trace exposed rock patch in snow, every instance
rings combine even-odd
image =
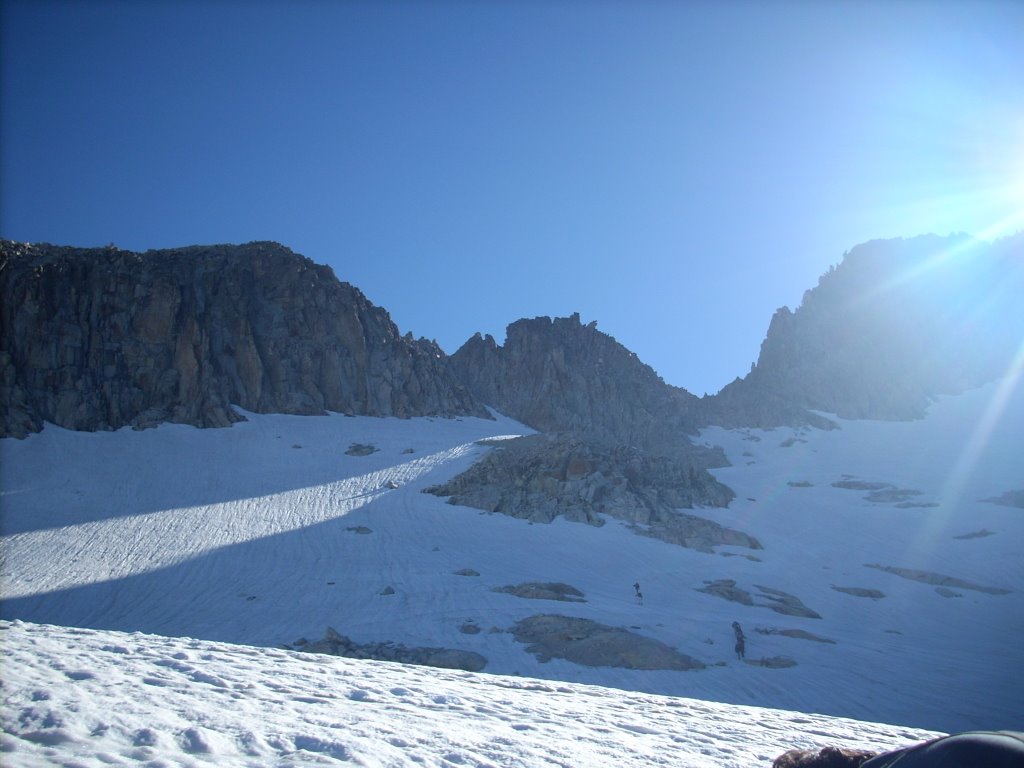
[[[749,592],[736,586],[735,580],[731,579],[721,579],[712,581],[705,581],[705,586],[696,590],[744,605],[754,605],[753,598]]]
[[[845,478],[841,480],[831,483],[832,487],[850,490],[857,490],[876,491],[894,487],[890,484],[884,482],[866,481]]]
[[[736,586],[735,579],[721,579],[712,581],[705,581],[705,586],[696,590],[744,605],[770,608],[776,612],[786,615],[820,619],[820,615],[806,606],[798,597],[778,589],[756,585],[755,587],[766,602],[756,602],[750,592]]]
[[[1020,490],[1009,490],[998,496],[983,499],[985,502],[1024,509],[1024,489]]]
[[[555,615],[538,615],[521,620],[511,630],[517,642],[528,644],[528,652],[535,654],[541,662],[557,658],[592,667],[621,667],[629,669],[660,670],[687,670],[704,669],[704,664],[660,642],[619,627],[612,627],[586,619]]]
[[[953,536],[954,539],[965,540],[983,538],[994,535],[995,533],[986,529],[981,529],[981,530],[955,536]]]
[[[367,456],[380,450],[372,444],[353,443],[346,449],[345,454],[352,456]]]
[[[507,442],[463,473],[447,482],[427,489],[428,493],[450,497],[448,502],[547,524],[558,517],[599,526],[605,524],[605,516],[629,522],[637,533],[701,551],[712,552],[716,546],[730,545],[758,549],[762,547],[754,537],[701,516],[680,512],[680,508],[727,506],[733,493],[707,473],[707,467],[724,460],[709,450],[693,447],[681,448],[671,455],[654,455],[626,445],[606,445],[564,435],[534,435]]]
[[[784,615],[816,619],[820,619],[821,615],[809,608],[796,596],[778,589],[762,586],[754,585],[768,602],[758,604],[770,608],[774,611]]]
[[[322,640],[310,643],[302,643],[297,649],[304,652],[325,654],[357,659],[367,659],[442,668],[478,672],[486,668],[487,660],[481,655],[471,651],[447,648],[409,647],[391,642],[375,643],[355,643],[349,637],[342,635],[329,626]]]
[[[880,590],[870,588],[832,585],[832,589],[847,594],[858,597],[877,599],[885,598],[885,594]]]
[[[494,592],[513,594],[518,597],[529,599],[539,599],[581,603],[586,602],[583,592],[570,585],[562,583],[540,582],[528,582],[517,585],[510,585],[492,588]]]
[[[755,632],[765,635],[776,635],[828,644],[836,644],[835,640],[829,639],[801,629],[781,629],[769,627],[763,628],[755,628]]]
[[[927,508],[939,506],[934,502],[912,501],[923,493],[917,489],[899,488],[891,483],[860,480],[845,478],[831,483],[832,487],[849,490],[860,490],[869,491],[863,498],[868,501],[875,503],[892,504],[900,508]]]
[[[957,588],[975,591],[993,595],[1009,595],[1013,590],[1003,588],[980,585],[961,579],[937,573],[921,570],[876,564],[865,564],[865,567],[872,568],[896,575],[909,580],[918,581],[947,588]]]
[[[744,663],[753,666],[762,667],[772,669],[786,669],[797,666],[797,662],[791,658],[783,656],[775,656],[771,657],[753,658],[744,659]]]

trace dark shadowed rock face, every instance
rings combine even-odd
[[[492,336],[470,338],[451,358],[460,379],[479,400],[542,432],[567,432],[628,445],[659,449],[685,440],[685,434],[694,432],[700,421],[695,412],[700,400],[685,390],[667,385],[652,369],[610,336],[597,330],[595,323],[581,324],[578,314],[567,318],[538,317],[509,324],[505,345],[498,346]]]
[[[928,403],[940,394],[956,394],[1006,374],[1024,336],[1024,316],[1019,303],[1024,291],[1024,234],[988,244],[962,236],[941,237],[930,235],[909,239],[872,241],[855,247],[807,293],[796,312],[782,307],[773,317],[756,365],[745,379],[733,382],[705,404],[710,422],[727,426],[769,426],[792,422],[785,414],[795,408],[821,410],[847,418],[905,419],[923,417]]]
[[[407,417],[419,415],[488,415],[452,374],[446,356],[431,342],[401,336],[385,311],[371,304],[355,287],[337,280],[332,271],[273,243],[192,247],[138,254],[113,248],[81,249],[0,241],[0,367],[1,436],[24,436],[47,421],[75,430],[115,429],[127,425],[143,427],[169,421],[206,427],[224,426],[242,418],[230,404],[255,412],[317,414],[329,410],[351,414]]]

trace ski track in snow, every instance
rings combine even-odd
[[[289,685],[275,667],[292,655],[269,648],[322,637],[328,625],[358,642],[469,649],[487,657],[488,681],[518,679],[607,702],[617,695],[674,716],[679,708],[660,695],[894,723],[937,731],[1017,727],[1024,708],[1024,559],[1024,511],[983,501],[1024,487],[1020,440],[1024,418],[1024,391],[1002,382],[934,404],[927,419],[911,422],[840,422],[841,429],[704,430],[698,440],[723,447],[732,465],[713,472],[737,493],[729,508],[695,512],[758,537],[765,550],[722,547],[713,556],[636,535],[616,520],[597,528],[558,520],[547,526],[451,505],[421,490],[456,475],[489,449],[475,441],[530,431],[509,419],[390,419],[254,415],[228,429],[202,430],[174,424],[140,432],[74,433],[51,426],[25,440],[0,440],[1,615],[4,619],[256,646],[236,653],[272,666],[252,675]],[[583,667],[557,658],[542,664],[507,632],[513,622],[543,612],[585,617],[659,640],[709,665],[696,673]],[[431,764],[532,765],[615,764],[599,744],[654,745],[642,764],[657,764],[669,754],[644,717],[587,720],[588,703],[557,710],[568,723],[593,723],[592,740],[553,759],[540,713],[522,729],[493,738],[511,740],[507,760],[491,753],[430,751],[463,730],[436,722],[423,760]],[[691,765],[739,765],[780,752],[755,745],[802,746],[789,737],[820,730],[830,738],[874,731],[833,731],[819,715],[784,715],[811,723],[804,732],[765,716],[753,720],[722,704],[685,703],[690,716],[705,706],[723,726],[675,734]],[[293,721],[277,720],[279,735],[259,735],[259,758],[285,761],[360,755],[366,765],[407,765],[410,749],[372,759],[371,741],[390,754],[378,731],[360,747],[329,729],[302,732]],[[154,759],[164,751],[245,757],[244,736],[220,736],[219,726],[186,725],[165,726]],[[31,630],[28,623],[5,633],[37,651],[11,646],[19,663],[4,665],[5,700],[21,696],[5,669],[31,667],[46,638],[78,638],[77,630]],[[527,581],[563,581],[585,592],[585,604],[524,600],[492,589]],[[933,572],[1008,593],[995,594],[958,588],[945,597],[932,585],[866,566],[871,564]],[[823,617],[812,620],[773,613],[761,587],[792,593]],[[737,661],[732,651],[732,620],[746,630],[748,661],[785,656],[797,665],[777,670]],[[720,579],[733,579],[757,604],[744,606],[696,590]],[[840,482],[887,484],[919,507],[871,500],[867,491],[833,486]],[[45,689],[53,701],[95,682],[56,674]],[[215,724],[227,715],[203,702],[180,706]],[[97,695],[89,707],[132,714],[110,685],[110,704]],[[478,680],[438,670],[411,670],[425,680]],[[645,693],[593,695],[573,684],[592,684]],[[228,700],[233,689],[191,681],[192,688]],[[795,628],[835,642],[820,643],[775,633]],[[356,675],[361,663],[328,659],[318,662]],[[152,680],[185,680],[164,668],[139,673]],[[372,444],[377,451],[362,457],[344,453],[352,443]],[[433,709],[424,705],[405,727],[416,731]],[[398,708],[408,700],[380,693],[364,695]],[[856,597],[835,587],[877,590],[883,598]],[[151,683],[142,689],[157,700],[174,686]],[[291,702],[289,719],[321,710]],[[645,605],[633,600],[633,581],[643,585]],[[174,639],[148,639],[191,653]],[[733,720],[754,727],[731,733]],[[717,749],[738,749],[736,762]],[[348,750],[313,749],[338,742]],[[200,672],[223,680],[228,671]],[[518,707],[514,691],[503,706]],[[301,655],[298,670],[315,663]]]
[[[930,732],[821,716],[627,692],[610,688],[432,669],[195,640],[4,622],[0,626],[4,662],[2,762],[11,768],[42,765],[99,766],[123,764],[277,766],[348,763],[365,766],[592,766],[682,766],[718,768],[764,765],[789,748],[839,744],[875,749],[895,748],[931,737]]]

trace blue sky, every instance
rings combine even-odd
[[[435,339],[450,353],[477,330],[503,340],[505,325],[523,316],[580,314],[637,353],[670,383],[709,394],[749,370],[775,308],[798,305],[804,292],[854,244],[879,237],[967,231],[986,239],[1024,229],[1024,3],[1010,2],[437,2],[3,2],[0,20],[0,236],[15,240],[142,249],[272,239],[332,268],[389,311],[401,330]]]

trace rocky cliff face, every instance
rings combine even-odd
[[[816,409],[848,418],[904,419],[922,417],[929,402],[940,394],[955,394],[997,378],[1008,370],[1024,336],[1024,314],[1018,305],[1024,292],[1024,234],[988,245],[962,236],[940,237],[929,235],[906,240],[873,241],[856,247],[808,293],[796,312],[784,307],[775,313],[755,366],[745,379],[734,382],[704,404],[710,421],[728,426],[765,426],[790,422],[786,409]]]
[[[266,242],[237,246],[202,246],[138,254],[113,248],[81,249],[0,241],[0,404],[0,436],[21,436],[40,429],[44,421],[77,430],[115,429],[127,425],[142,427],[170,421],[206,427],[227,425],[242,418],[231,404],[250,411],[313,414],[329,410],[351,414],[391,416],[489,414],[453,376],[445,355],[431,342],[401,336],[385,311],[371,304],[357,289],[336,279],[329,267],[318,266],[282,246]]]
[[[650,368],[613,338],[597,330],[595,322],[583,326],[577,313],[570,317],[523,319],[508,326],[505,346],[498,346],[492,336],[470,338],[451,358],[458,375],[478,399],[542,432],[567,432],[630,445],[660,448],[683,441],[699,424],[697,413],[699,399],[682,389],[669,386]]]

